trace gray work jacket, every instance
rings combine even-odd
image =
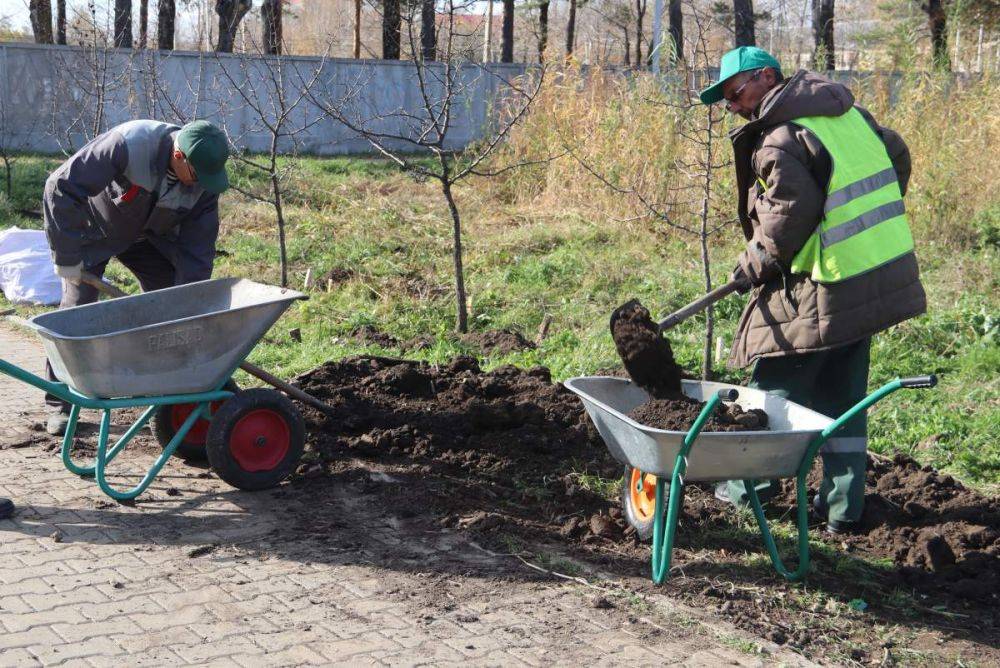
[[[178,126],[151,120],[137,120],[122,124],[97,137],[78,151],[49,176],[45,184],[43,205],[44,225],[55,264],[69,266],[81,263],[86,267],[93,267],[124,251],[137,241],[145,238],[175,266],[177,285],[211,278],[219,225],[217,195],[205,191],[196,184],[189,187],[179,182],[170,187],[166,175]]]

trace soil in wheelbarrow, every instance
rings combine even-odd
[[[678,535],[674,575],[660,588],[648,582],[650,549],[623,520],[619,498],[622,467],[610,457],[575,395],[551,381],[547,369],[503,367],[485,373],[474,358],[461,357],[441,366],[369,355],[328,363],[296,379],[302,387],[335,407],[331,416],[306,408],[309,452],[290,490],[298,490],[310,512],[295,514],[286,529],[290,539],[337,541],[337,533],[346,530],[334,499],[344,484],[362,490],[364,504],[396,517],[400,540],[441,532],[461,536],[497,553],[514,553],[562,572],[600,579],[599,572],[623,577],[631,591],[674,597],[775,642],[788,644],[812,658],[834,663],[924,660],[932,663],[974,655],[983,665],[1000,662],[1000,616],[997,596],[1000,573],[1000,521],[998,503],[906,458],[871,460],[866,517],[857,536],[833,537],[817,531],[814,537],[814,570],[805,586],[786,583],[772,571],[748,514],[714,498],[711,485],[690,485]],[[771,517],[783,527],[779,544],[784,555],[793,552],[789,488],[772,504]],[[510,571],[491,576],[519,578],[538,576],[512,557]],[[818,485],[817,471],[810,480],[813,492]]]

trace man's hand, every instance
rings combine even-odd
[[[83,265],[82,262],[75,265],[55,265],[55,273],[61,278],[73,283],[80,283],[83,269]]]

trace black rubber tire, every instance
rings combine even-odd
[[[165,448],[169,444],[176,432],[174,424],[174,411],[179,405],[161,406],[150,420],[150,427],[161,448]],[[197,461],[207,461],[207,454],[205,446],[205,441],[207,434],[201,439],[191,440],[190,431],[188,437],[180,443],[174,454],[186,460]],[[222,389],[237,393],[239,392],[239,387],[231,378]],[[221,408],[221,402],[216,406]]]
[[[242,392],[227,400],[215,414],[209,427],[206,448],[210,466],[222,480],[237,488],[251,491],[271,488],[277,485],[294,471],[298,465],[304,450],[305,424],[300,412],[288,398],[275,390],[254,388]],[[245,467],[248,460],[255,460],[250,468]]]
[[[641,540],[649,540],[653,537],[654,517],[641,517],[633,505],[630,486],[631,486],[633,467],[625,465],[624,474],[621,489],[621,501],[624,517],[628,524],[634,528],[636,532],[636,536]]]

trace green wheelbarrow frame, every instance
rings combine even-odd
[[[761,532],[765,547],[776,571],[790,581],[801,581],[809,571],[810,561],[807,491],[806,478],[822,445],[846,423],[888,395],[902,388],[930,388],[937,384],[937,376],[929,375],[890,381],[863,399],[823,429],[809,444],[798,468],[796,478],[796,496],[798,539],[798,567],[793,571],[786,567],[780,556],[755,488],[756,480],[744,480],[754,515]],[[687,433],[676,457],[669,488],[669,503],[664,500],[664,487],[667,483],[661,476],[656,480],[652,556],[652,581],[658,585],[665,580],[671,566],[673,545],[683,499],[685,474],[688,464],[688,456],[705,424],[722,399],[733,401],[739,396],[736,389],[721,390],[710,397]],[[641,491],[644,475],[639,475],[638,486]]]
[[[211,403],[233,397],[233,392],[222,389],[236,370],[235,367],[225,376],[226,380],[214,391],[195,393],[111,399],[97,399],[81,394],[62,382],[51,382],[0,358],[0,372],[40,389],[70,404],[71,409],[61,449],[62,461],[68,470],[81,477],[95,477],[100,489],[111,498],[120,501],[132,500],[142,494],[174,453],[199,418],[211,419]],[[123,492],[114,488],[106,481],[107,465],[119,455],[133,438],[149,421],[160,406],[195,403],[196,407],[177,430],[169,443],[136,486]],[[81,466],[72,460],[72,450],[80,409],[102,410],[96,454],[93,465]],[[109,449],[111,413],[114,409],[148,407],[134,424]]]

